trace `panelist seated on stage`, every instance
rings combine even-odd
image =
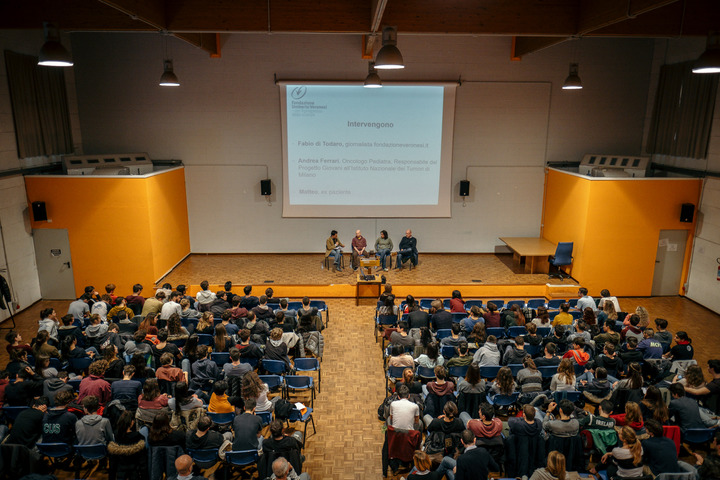
[[[342,271],[341,263],[342,255],[342,249],[345,245],[340,242],[337,235],[339,233],[335,230],[332,230],[330,237],[326,241],[326,249],[325,256],[333,258],[336,271]]]
[[[380,235],[376,241],[375,246],[376,255],[380,260],[380,265],[377,269],[383,269],[384,271],[388,271],[387,263],[386,263],[391,255],[392,250],[394,246],[392,240],[390,239],[386,230],[381,230]]]
[[[351,242],[352,254],[351,261],[352,269],[356,271],[359,266],[360,262],[360,257],[368,257],[369,255],[367,248],[367,241],[361,234],[361,230],[356,230],[355,236],[353,238]]]
[[[402,269],[402,264],[409,260],[411,261],[410,269],[415,266],[417,266],[418,260],[417,240],[413,237],[410,229],[408,229],[405,235],[400,242],[399,246],[399,250],[397,255],[396,266],[397,269]]]

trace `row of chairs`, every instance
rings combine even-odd
[[[466,300],[464,305],[467,312],[472,306],[485,307],[491,302],[495,304],[498,309],[505,308],[510,308],[514,305],[518,305],[522,308],[526,308],[535,309],[542,306],[550,309],[559,309],[563,303],[568,303],[571,309],[576,308],[578,299],[557,299],[547,300],[543,298],[536,298],[527,300],[512,300],[506,301],[502,299],[489,300],[485,302],[481,300],[477,299]],[[425,310],[429,310],[433,301],[438,300],[434,298],[423,298],[419,300],[420,307]],[[451,308],[451,299],[443,299],[443,305],[446,310]],[[378,307],[383,306],[382,302],[378,301]],[[403,301],[400,306],[404,308],[405,302]]]

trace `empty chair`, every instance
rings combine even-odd
[[[425,310],[429,310],[431,306],[431,304],[435,299],[428,298],[424,298],[420,300],[420,305],[421,309]]]
[[[702,446],[707,451],[708,451],[716,429],[712,428],[693,428],[687,429],[682,433],[682,441],[692,445]]]
[[[517,402],[519,396],[519,392],[515,392],[510,395],[506,395],[498,394],[491,397],[487,397],[487,401],[492,405],[499,408],[508,407],[514,406]]]
[[[552,299],[547,302],[547,308],[550,309],[559,309],[561,304],[566,303],[566,299]]]
[[[569,299],[567,303],[569,304],[570,308],[576,308],[577,306],[578,300],[577,298],[575,299]]]
[[[524,309],[525,305],[525,301],[523,300],[513,300],[507,302],[506,308],[510,308],[514,305],[517,305]]]
[[[69,358],[69,364],[70,368],[73,372],[78,373],[85,372],[93,361],[93,359],[89,357],[84,358]]]
[[[542,337],[546,337],[549,335],[550,335],[552,329],[548,326],[549,327],[538,327],[537,330],[537,334],[541,336]]]
[[[307,435],[307,431],[308,423],[312,423],[313,429],[313,433],[316,433],[316,428],[314,422],[313,415],[312,417],[313,408],[307,408],[303,411],[293,408],[290,413],[287,423],[300,421],[304,423],[305,425],[303,436],[303,448],[304,448]]]
[[[464,319],[468,317],[467,313],[459,312],[453,312],[452,314],[452,318],[453,322],[458,323]]]
[[[556,268],[556,273],[549,273],[549,277],[556,277],[561,279],[570,278],[572,277],[560,267],[571,266],[573,258],[572,254],[573,248],[573,242],[559,242],[554,255],[549,257],[549,265]]]
[[[507,367],[509,367],[511,371],[513,377],[516,377],[519,371],[523,369],[525,367],[521,364],[508,364]]]
[[[499,339],[505,337],[505,329],[501,327],[488,327],[490,328],[486,328],[486,335],[493,335],[497,338]]]
[[[298,310],[303,307],[302,302],[298,301],[294,301],[292,302],[288,302],[288,309],[295,310],[297,311]]]
[[[434,370],[435,369],[427,367],[419,366],[417,368],[417,375],[420,380],[428,381],[433,380],[435,380],[435,375]]]
[[[229,353],[223,352],[212,352],[211,355],[211,360],[215,362],[216,363],[218,367],[222,368],[223,365],[230,362],[230,360]]]
[[[454,346],[446,345],[441,347],[441,353],[444,358],[449,359],[457,355],[457,352]]]
[[[283,393],[284,389],[283,377],[279,375],[257,375],[263,383],[267,384],[270,391],[280,389]]]
[[[518,336],[522,336],[527,334],[527,329],[523,326],[513,326],[508,328],[507,335],[510,338],[514,338]]]
[[[214,340],[213,335],[207,334],[197,334],[198,338],[198,341],[199,345],[204,345],[212,347],[214,344]]]
[[[306,391],[310,393],[310,402],[311,406],[314,406],[315,391],[313,377],[302,375],[286,375],[284,378],[285,381],[286,395],[289,399],[290,392],[295,392]]]
[[[395,382],[402,381],[404,369],[410,367],[394,366],[388,366],[386,373],[386,397],[389,390],[389,383],[392,378]]]
[[[448,375],[449,377],[460,378],[464,378],[466,375],[469,368],[469,367],[470,366],[467,365],[463,366],[456,366],[448,367]]]
[[[219,461],[218,452],[218,448],[212,448],[210,449],[188,449],[188,453],[191,457],[197,466],[203,469],[207,469],[211,468]]]
[[[536,309],[541,306],[545,306],[545,299],[529,299],[527,303],[527,308]]]
[[[553,397],[555,401],[559,403],[561,400],[565,399],[569,400],[574,403],[578,401],[582,396],[582,392],[576,391],[570,391],[564,390],[566,391],[557,391],[553,393]]]
[[[483,303],[482,300],[466,300],[465,305],[464,305],[466,310],[469,311],[472,306],[475,306],[482,307]]]
[[[46,457],[50,460],[51,465],[55,465],[58,459],[69,457],[73,452],[72,446],[66,443],[36,443],[36,446],[40,454]]]
[[[540,372],[542,377],[545,378],[550,378],[555,374],[557,373],[557,366],[542,366],[537,368]]]
[[[6,419],[9,423],[13,423],[17,417],[21,412],[30,408],[31,407],[25,406],[12,406],[6,405],[2,407],[2,411]]]
[[[76,457],[76,479],[81,478],[88,478],[80,475],[81,468],[83,462],[77,460],[81,459],[87,462],[98,462],[107,456],[107,449],[105,444],[94,444],[92,445],[74,445],[74,449]],[[92,472],[89,470],[88,475]]]
[[[321,376],[320,363],[318,359],[313,357],[305,357],[301,358],[295,358],[294,367],[296,372],[307,372],[318,371],[317,388],[318,392],[320,392],[321,386],[320,387],[321,380]]]
[[[543,351],[543,347],[541,344],[535,345],[526,344],[525,343],[524,348],[527,354],[533,357],[537,356]]]
[[[257,411],[256,410],[255,415],[259,416],[262,420],[263,426],[268,425],[272,420],[272,415],[273,415],[271,411]]]
[[[436,333],[436,339],[441,340],[452,335],[452,330],[450,329],[438,329]]]
[[[262,359],[262,369],[270,374],[282,375],[286,373],[288,369],[287,365],[284,361],[280,360]]]
[[[213,422],[218,425],[228,425],[232,424],[235,417],[234,412],[226,413],[219,413],[207,412],[208,415]]]
[[[444,299],[443,302],[443,307],[448,310],[452,309],[451,308],[451,306],[450,299]]]
[[[496,378],[501,366],[497,365],[486,365],[480,367],[480,374],[482,378],[488,379],[492,379]]]
[[[236,467],[245,468],[254,465],[256,466],[259,459],[259,454],[256,448],[252,450],[236,451],[230,451],[226,452],[225,456],[228,470],[231,470]]]
[[[257,367],[259,363],[259,359],[255,357],[241,357],[240,360],[241,363],[245,363],[249,365],[254,369],[257,368]]]

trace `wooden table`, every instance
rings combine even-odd
[[[360,298],[378,298],[380,295],[381,286],[382,282],[381,275],[374,275],[372,280],[363,280],[361,274],[357,274],[356,293],[356,306],[359,305]]]
[[[500,240],[504,242],[513,252],[514,261],[518,264],[522,264],[524,256],[525,262],[525,273],[548,273],[549,266],[548,257],[554,254],[556,250],[555,244],[543,238],[533,237],[501,237]]]

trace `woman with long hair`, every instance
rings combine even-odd
[[[168,333],[168,341],[179,340],[188,337],[189,333],[187,329],[183,327],[181,317],[176,313],[172,313],[168,319],[167,325]]]
[[[143,383],[142,393],[138,400],[138,408],[149,410],[158,410],[168,406],[168,396],[165,394],[161,394],[159,386],[158,379],[150,378]]]
[[[500,394],[503,395],[512,395],[516,388],[516,383],[512,375],[511,369],[506,366],[499,369],[496,379],[492,382],[491,391],[494,395]]]
[[[568,358],[562,359],[558,367],[557,373],[553,375],[551,379],[550,390],[554,392],[557,391],[570,391],[575,390],[576,378],[575,379],[574,363]]]
[[[103,358],[108,364],[108,368],[105,373],[105,378],[118,379],[123,379],[123,369],[125,365],[124,361],[118,355],[118,351],[115,345],[111,344],[103,349]]]
[[[406,298],[405,302],[405,306],[403,310],[403,313],[410,313],[410,312],[419,310],[420,308],[413,295],[407,295]]]
[[[147,361],[144,355],[140,354],[134,354],[131,358],[130,364],[135,367],[135,372],[133,375],[132,379],[142,381],[147,378],[154,378],[154,372],[151,368],[147,367]]]
[[[639,363],[634,362],[629,364],[627,371],[626,378],[623,379],[616,383],[615,387],[619,389],[621,388],[626,389],[634,389],[632,390],[641,389],[643,386],[642,369]]]
[[[41,354],[36,357],[35,362],[35,373],[44,379],[57,377],[58,371],[54,368],[50,367],[50,357],[46,355]]]
[[[148,313],[138,327],[138,330],[143,330],[147,331],[151,327],[156,327],[156,313]]]
[[[87,358],[95,356],[95,349],[87,350],[77,346],[77,337],[72,336],[68,336],[63,339],[61,346],[62,360],[68,361],[71,358]]]
[[[540,372],[537,368],[534,361],[530,356],[527,356],[523,361],[523,369],[520,370],[517,375],[517,381],[520,387],[521,393],[537,393],[542,391],[542,376]]]
[[[4,337],[8,343],[6,349],[9,355],[13,350],[25,350],[28,354],[32,354],[32,349],[29,344],[22,342],[22,337],[19,332],[15,331],[11,331]]]
[[[231,342],[229,337],[227,336],[225,327],[221,324],[218,324],[215,329],[214,344],[214,352],[228,352]]]
[[[616,430],[620,430],[620,426],[629,426],[635,431],[636,435],[644,435],[646,432],[644,426],[644,421],[639,403],[628,401],[625,405],[625,413],[615,416],[617,424]]]
[[[541,306],[536,309],[536,317],[531,321],[538,327],[549,327],[550,323],[549,314],[547,308],[543,306]]]
[[[179,446],[185,449],[185,441],[186,437],[185,433],[178,430],[173,430],[170,424],[170,417],[165,413],[163,412],[155,416],[155,417],[149,430],[148,441],[151,446]]]
[[[429,368],[433,368],[436,366],[444,364],[444,357],[441,356],[439,352],[439,344],[436,342],[432,342],[427,345],[425,353],[419,356],[414,360],[417,365]]]
[[[392,294],[388,294],[383,300],[383,305],[378,308],[377,313],[380,316],[387,316],[398,315],[398,308],[395,304],[395,296]]]
[[[679,374],[673,379],[673,383],[677,382],[681,384],[685,387],[696,388],[700,388],[705,386],[706,384],[702,368],[698,365],[691,365],[686,368],[684,378],[678,379]]]
[[[591,307],[586,307],[583,311],[583,321],[589,326],[595,326],[597,323],[595,312]]]
[[[46,355],[53,358],[59,358],[60,354],[56,347],[52,346],[48,342],[50,338],[48,331],[44,330],[38,332],[36,337],[34,338],[32,347],[33,353],[36,357],[42,354]]]
[[[566,459],[563,453],[553,450],[548,454],[546,467],[536,469],[530,478],[530,480],[574,480],[580,478],[577,472],[566,472]]]
[[[131,469],[133,475],[129,478],[136,478],[143,480],[147,479],[148,473],[147,463],[148,457],[146,447],[146,439],[135,427],[135,413],[129,410],[124,410],[118,419],[114,435],[114,440],[109,442],[107,447],[112,459],[110,463],[110,467],[111,473],[110,478],[116,478],[115,472],[118,468],[119,464],[122,463],[121,471],[131,473],[127,471]],[[128,478],[127,474],[124,478]]]
[[[470,333],[467,337],[467,343],[474,343],[478,347],[484,344],[486,339],[486,335],[485,326],[483,322],[477,322],[472,329]],[[471,308],[477,308],[475,305]]]
[[[645,328],[650,325],[649,317],[649,313],[646,308],[642,306],[637,306],[635,313],[641,319],[637,326],[639,328]]]
[[[625,426],[619,431],[619,436],[622,446],[616,447],[610,452],[606,453],[601,460],[602,465],[607,466],[608,478],[613,479],[618,477],[627,478],[643,477],[643,465],[642,460],[643,448],[634,430],[630,426]],[[591,470],[591,474],[598,472]]]
[[[274,403],[268,399],[269,388],[267,384],[263,383],[255,371],[251,371],[242,376],[241,389],[241,395],[244,400],[251,399],[256,400],[256,411],[273,411]],[[275,399],[280,398],[278,395]]]
[[[669,423],[669,411],[660,391],[656,386],[653,385],[648,387],[645,396],[640,405],[641,414],[643,418],[651,418],[664,425]]]
[[[181,411],[191,410],[195,408],[203,407],[203,402],[194,394],[190,393],[188,385],[185,381],[176,382],[174,396],[168,400],[168,407],[171,411],[175,411],[178,415]]]
[[[453,290],[451,296],[450,303],[451,309],[450,307],[450,312],[459,313],[466,313],[465,305],[465,301],[462,297],[461,291],[457,290]]]
[[[615,307],[613,302],[609,301],[605,301],[602,306],[602,310],[598,313],[597,318],[598,327],[602,328],[602,327],[606,321],[612,321],[613,323],[617,321],[618,317]]]
[[[193,333],[200,334],[208,334],[212,335],[214,330],[213,313],[209,311],[205,311],[200,318],[196,327]]]
[[[409,389],[409,393],[414,394],[422,394],[422,386],[421,382],[415,380],[413,368],[404,368],[402,376],[402,381],[395,384],[395,391],[402,384],[406,385]]]
[[[484,393],[486,389],[485,381],[481,378],[480,371],[480,367],[475,363],[471,363],[468,367],[465,377],[460,379],[458,383],[458,392],[467,394],[478,393]]]
[[[431,472],[432,465],[432,461],[429,455],[425,451],[419,450],[415,450],[413,457],[413,461],[415,469],[407,476],[407,480],[442,480],[445,476],[437,470]]]

